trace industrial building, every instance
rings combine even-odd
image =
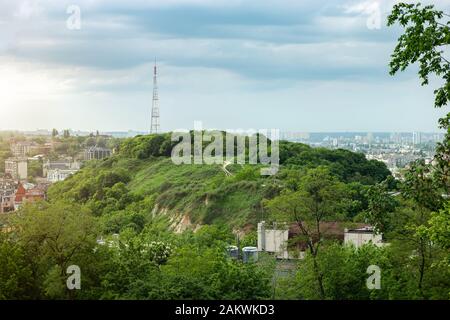
[[[262,251],[272,253],[279,259],[288,259],[303,258],[305,253],[308,249],[308,245],[307,241],[303,235],[298,224],[280,224],[274,223],[269,227],[264,220],[257,225],[258,251]],[[385,244],[382,238],[382,234],[378,234],[370,225],[358,223],[353,223],[357,228],[346,228],[345,223],[337,222],[322,222],[320,225],[320,231],[324,239],[337,241],[345,245],[352,245],[358,248],[367,243],[371,243],[377,246],[381,246]],[[314,241],[318,241],[315,234],[311,233]]]

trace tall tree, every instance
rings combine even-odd
[[[390,224],[391,216],[395,209],[398,205],[398,201],[389,193],[388,188],[388,182],[386,181],[370,187],[369,188],[366,193],[367,198],[368,202],[368,207],[364,214],[367,221],[374,227],[376,231],[384,233],[390,229]]]
[[[450,16],[442,11],[434,9],[433,5],[423,6],[419,3],[413,4],[399,3],[394,6],[392,12],[388,18],[388,27],[397,23],[406,30],[399,38],[390,63],[390,70],[391,76],[417,62],[419,66],[419,77],[422,81],[422,85],[428,85],[430,76],[436,76],[443,80],[443,84],[434,91],[435,97],[434,106],[439,108],[447,105],[450,100],[450,58],[446,56],[446,49],[450,43]],[[413,237],[417,242],[420,259],[418,287],[423,297],[423,281],[427,258],[426,249],[430,247],[430,235],[435,239],[441,239],[443,235],[438,234],[446,228],[433,228],[431,234],[425,220],[430,217],[430,210],[439,210],[442,206],[444,201],[440,196],[442,192],[449,194],[450,152],[450,113],[445,117],[439,120],[439,126],[446,131],[445,140],[437,145],[435,159],[433,168],[422,163],[414,163],[407,175],[403,188],[403,195],[414,202],[418,212],[418,219],[412,225]],[[438,220],[443,224],[442,220],[450,217],[442,212],[430,222]]]
[[[439,10],[434,9],[434,5],[423,6],[419,3],[413,4],[399,3],[394,6],[392,12],[388,18],[388,27],[397,23],[405,29],[404,33],[399,38],[390,63],[390,74],[394,75],[399,71],[403,71],[411,65],[417,63],[419,64],[419,77],[422,81],[422,85],[428,85],[430,76],[436,76],[443,80],[443,84],[434,91],[435,97],[434,106],[439,108],[447,105],[450,100],[450,57],[446,56],[450,42],[450,15]],[[439,127],[445,130],[446,134],[443,142],[437,144],[435,160],[435,175],[446,193],[450,195],[450,112],[444,117],[439,120]]]
[[[59,134],[57,129],[53,128],[52,131],[52,137],[54,138],[58,136],[58,134]]]
[[[425,164],[424,160],[417,160],[411,164],[405,175],[401,188],[401,192],[404,198],[409,202],[411,209],[411,213],[406,215],[405,224],[399,232],[403,239],[404,243],[412,245],[418,265],[418,275],[417,286],[420,296],[424,299],[424,281],[427,270],[430,268],[433,257],[433,245],[427,232],[428,224],[432,211],[438,210],[442,207],[443,201],[440,191],[431,175],[431,166]]]
[[[314,274],[315,279],[320,298],[324,300],[326,296],[323,281],[324,274],[319,265],[318,258],[318,254],[322,244],[325,231],[322,224],[325,221],[335,220],[340,218],[339,213],[344,205],[346,197],[345,194],[345,185],[337,180],[325,167],[319,167],[314,169],[310,169],[301,179],[297,191],[286,191],[279,196],[267,202],[266,206],[276,219],[284,222],[295,223],[301,232],[302,238],[307,243],[308,251],[312,258]]]
[[[32,267],[34,275],[42,280],[44,291],[47,297],[56,298],[72,298],[74,292],[67,290],[65,285],[67,277],[66,271],[68,266],[77,264],[82,270],[82,274],[87,274],[83,271],[91,266],[86,261],[90,260],[95,246],[96,226],[94,219],[86,209],[74,204],[63,202],[50,203],[38,202],[27,204],[21,208],[14,222],[17,232],[19,243],[24,249]]]

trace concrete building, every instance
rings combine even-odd
[[[357,229],[345,229],[344,236],[344,244],[353,245],[358,248],[366,244],[371,242],[373,244],[377,246],[382,246],[384,245],[382,237],[382,234],[376,234],[372,227],[364,227]]]
[[[281,258],[285,259],[289,258],[287,247],[288,240],[289,236],[289,230],[285,225],[281,226],[277,226],[277,224],[273,224],[271,228],[266,225],[265,221],[261,221],[263,222],[258,223],[257,228],[258,243],[257,245],[258,251],[264,251],[269,252],[275,254],[277,258]]]
[[[26,180],[28,176],[28,167],[27,158],[9,158],[5,160],[5,174],[10,174],[13,179],[18,180]]]
[[[96,146],[94,146],[85,150],[84,158],[86,161],[93,160],[100,160],[111,156],[112,152],[110,149]]]
[[[286,259],[303,258],[305,253],[308,249],[308,244],[302,231],[297,224],[274,224],[267,226],[264,220],[257,225],[258,251],[273,253],[278,259]],[[371,226],[359,223],[353,224],[357,227],[353,229],[345,229],[345,224],[340,222],[322,222],[319,227],[321,233],[322,239],[337,241],[347,245],[351,244],[358,248],[367,243],[372,242],[375,246],[380,246],[384,245],[381,234],[376,234]],[[312,238],[314,242],[318,241],[318,237],[314,230],[314,226],[308,226],[304,223],[302,228],[309,229],[308,233]]]

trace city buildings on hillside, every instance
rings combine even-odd
[[[2,177],[0,177],[0,214],[5,213],[12,211],[14,211],[14,205],[15,191],[17,187],[17,184],[10,174],[6,174]]]
[[[278,224],[274,223],[271,227],[267,226],[265,220],[257,224],[258,251],[263,251],[273,253],[278,259],[291,259],[298,258],[302,259],[308,247],[307,242],[302,235],[300,227],[296,224]],[[346,245],[353,245],[358,248],[367,243],[372,243],[377,246],[384,245],[381,234],[377,234],[372,227],[366,224],[356,223],[356,228],[352,229],[346,228],[344,223],[338,222],[321,222],[320,229],[323,237],[329,240],[336,240]],[[311,232],[313,238],[318,235]],[[317,241],[317,238],[312,241]]]
[[[33,186],[32,188],[28,189],[21,183],[19,183],[18,187],[15,193],[14,204],[14,208],[15,210],[19,209],[21,205],[22,205],[26,202],[32,202],[45,199],[45,192],[41,189]]]
[[[111,149],[95,146],[94,146],[87,148],[85,151],[84,159],[87,161],[92,160],[100,160],[111,156],[112,152]]]
[[[47,155],[53,148],[52,143],[39,144],[35,142],[29,141],[22,141],[16,142],[12,141],[10,145],[11,152],[14,157],[22,157],[33,156],[37,154],[42,154]]]
[[[305,143],[313,147],[324,147],[334,149],[345,149],[364,154],[368,160],[376,160],[384,162],[393,175],[397,178],[402,178],[402,169],[411,162],[420,159],[424,159],[427,163],[433,160],[436,143],[443,141],[444,133],[408,132],[379,132],[375,133],[365,132],[345,132],[311,133],[281,132],[279,137],[283,140]]]
[[[0,214],[7,213],[15,210],[15,201],[14,203],[15,195],[14,190],[1,190],[0,193]]]
[[[15,157],[17,158],[9,158],[5,160],[5,174],[10,174],[13,179],[18,180],[26,180],[28,176],[28,165],[27,158],[21,158]]]
[[[17,210],[25,202],[31,202],[45,199],[45,193],[48,185],[44,185],[40,184],[36,185],[29,183],[16,182],[9,174],[6,174],[2,177],[0,177],[0,214],[8,213]]]

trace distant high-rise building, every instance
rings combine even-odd
[[[11,143],[10,147],[11,149],[11,153],[12,153],[14,157],[23,157],[27,156],[30,152],[31,149],[34,144],[32,142],[26,141],[20,141],[22,142],[17,142]]]
[[[150,133],[158,133],[160,129],[160,123],[159,102],[158,92],[157,79],[157,73],[156,58],[155,60],[154,70],[153,83],[153,97],[152,101],[151,120],[151,124]]]
[[[413,144],[416,145],[420,144],[422,141],[421,133],[419,132],[413,132]]]

